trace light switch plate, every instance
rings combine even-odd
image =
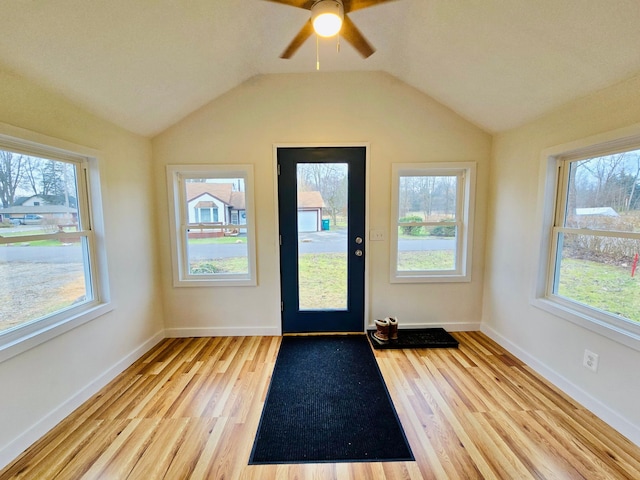
[[[373,228],[371,229],[370,230],[370,241],[384,241],[385,239],[385,230],[381,228]]]

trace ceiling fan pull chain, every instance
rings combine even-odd
[[[319,53],[319,37],[316,33],[316,70],[318,71],[320,70]]]

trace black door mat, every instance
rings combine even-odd
[[[249,465],[270,464],[413,461],[414,458],[371,348],[363,335],[283,337],[250,458]]]
[[[443,328],[427,328],[425,329],[398,329],[398,340],[380,341],[372,334],[377,330],[370,330],[367,332],[369,340],[374,349],[391,349],[414,348],[458,348],[459,342]]]

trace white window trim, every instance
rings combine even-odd
[[[173,281],[173,287],[239,286],[257,286],[257,279],[255,245],[254,194],[253,165],[167,165],[167,188],[169,200],[170,231]],[[247,240],[248,268],[248,274],[228,275],[212,275],[202,276],[188,275],[187,262],[187,246],[181,233],[186,226],[181,224],[182,215],[186,212],[186,200],[182,186],[183,179],[185,175],[189,178],[206,177],[232,178],[231,177],[243,178],[245,182],[245,201]],[[222,228],[221,225],[214,228]]]
[[[470,282],[471,280],[475,201],[476,167],[476,162],[443,162],[439,163],[392,163],[391,215],[390,283],[431,283]],[[400,176],[415,175],[456,175],[463,174],[463,183],[458,190],[456,220],[458,228],[457,249],[459,261],[455,270],[448,271],[410,272],[398,272],[397,267],[398,239],[399,181]]]
[[[76,160],[83,159],[86,163],[84,170],[87,176],[86,182],[89,212],[91,223],[91,230],[88,234],[92,236],[94,248],[90,250],[91,259],[94,300],[85,304],[66,309],[56,314],[0,334],[0,362],[9,359],[90,321],[100,317],[113,309],[110,299],[110,292],[105,243],[100,176],[100,165],[98,151],[7,124],[0,123],[0,147],[27,154],[62,160]]]
[[[530,301],[532,305],[558,317],[632,348],[640,351],[640,324],[622,320],[615,316],[549,294],[549,287],[553,273],[552,263],[554,258],[552,235],[559,184],[559,162],[616,153],[627,150],[640,148],[640,124],[549,148],[543,151],[541,155],[538,196],[537,232],[540,248],[538,252],[537,263],[533,273]]]

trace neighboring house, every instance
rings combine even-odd
[[[189,223],[211,223],[241,225],[246,224],[246,216],[244,196],[244,192],[234,191],[232,183],[216,183],[191,182],[186,183],[187,203]]]
[[[575,215],[569,215],[569,219],[576,227],[583,228],[600,228],[604,229],[613,228],[624,231],[632,231],[633,225],[629,224],[611,207],[590,207],[588,208],[575,208]]]
[[[245,193],[234,190],[234,185],[230,183],[220,183],[186,182],[187,203],[189,223],[214,223],[226,225],[246,225]],[[298,232],[315,232],[321,230],[322,222],[322,210],[324,206],[324,202],[320,192],[316,191],[298,192]]]
[[[321,230],[322,226],[322,210],[324,207],[324,201],[319,191],[309,191],[307,192],[298,192],[298,232],[316,232]]]
[[[55,225],[71,225],[77,223],[77,205],[75,197],[66,197],[62,195],[36,195],[28,197],[18,197],[12,205],[6,208],[0,208],[0,221],[21,220],[28,216],[38,215],[43,217],[45,223]]]
[[[613,217],[619,217],[619,214],[611,207],[596,207],[592,208],[576,208],[576,214],[579,215],[592,216],[597,215]]]

